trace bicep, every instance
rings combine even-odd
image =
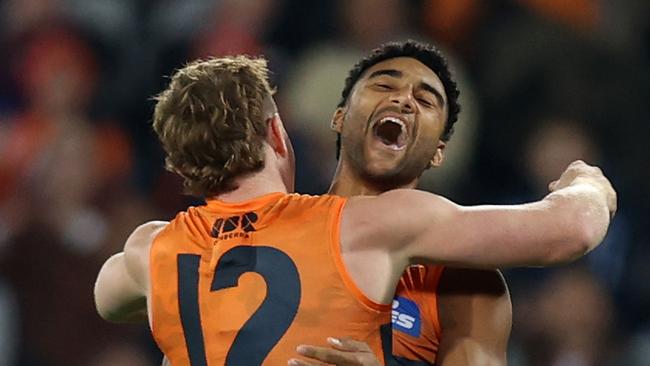
[[[442,332],[437,365],[473,364],[502,365],[506,363],[506,355],[508,339],[510,334],[512,319],[512,308],[510,298],[506,284],[498,271],[490,271],[455,269],[446,268],[442,275],[438,289],[438,296],[439,316]]]
[[[145,292],[142,288],[133,278],[127,269],[124,253],[118,253],[107,260],[102,267],[100,271],[95,285],[94,292],[96,307],[99,314],[106,320],[117,322],[127,322],[136,320],[146,320],[146,316],[142,319],[142,312],[146,313],[146,296]]]
[[[448,264],[457,260],[464,264],[469,264],[475,257],[472,249],[482,244],[466,239],[472,236],[473,227],[461,232],[455,228],[465,225],[459,221],[464,219],[463,211],[459,206],[444,198],[427,192],[415,190],[392,190],[373,198],[357,199],[355,206],[348,204],[350,223],[347,232],[354,232],[359,240],[369,246],[379,246],[391,253],[391,257],[394,262],[403,264],[425,262]]]

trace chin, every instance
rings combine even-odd
[[[405,185],[413,181],[403,174],[401,170],[395,167],[368,167],[364,171],[364,178],[375,185],[381,186],[387,189],[396,188]]]
[[[362,170],[364,178],[372,183],[389,189],[401,187],[409,185],[418,179],[421,175],[426,166],[419,166],[422,164],[414,164],[413,160],[410,163],[402,161],[394,161],[390,162],[384,161],[377,161],[375,162],[367,162],[367,163]]]
[[[367,175],[378,178],[390,178],[399,175],[401,170],[398,162],[387,162],[383,161],[381,162],[371,162],[367,163],[364,169]]]

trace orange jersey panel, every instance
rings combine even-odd
[[[286,365],[288,359],[297,356],[296,345],[304,344],[326,345],[327,336],[348,335],[367,342],[381,358],[382,352],[380,325],[389,323],[389,308],[370,301],[353,285],[344,268],[340,252],[339,229],[340,216],[345,200],[335,196],[313,196],[276,193],[246,202],[230,204],[218,201],[208,201],[207,205],[191,208],[178,214],[153,242],[150,256],[152,329],[156,342],[174,366],[229,365]]]
[[[399,282],[393,304],[392,316],[393,342],[393,355],[402,359],[425,362],[429,364],[435,364],[438,350],[441,331],[438,316],[437,299],[436,294],[438,283],[444,267],[432,265],[414,265],[407,268]]]

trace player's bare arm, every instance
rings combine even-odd
[[[544,266],[568,262],[577,259],[598,245],[605,236],[611,216],[616,212],[616,193],[609,182],[599,169],[579,161],[571,164],[558,180],[550,185],[552,192],[541,200],[533,203],[518,205],[462,207],[440,196],[417,190],[396,190],[387,192],[376,197],[351,198],[344,211],[341,227],[342,238],[350,246],[369,251],[379,245],[386,246],[391,253],[391,260],[399,271],[408,264],[424,260],[450,265],[483,268],[494,268],[514,266]]]
[[[441,340],[435,365],[443,366],[460,365],[479,365],[498,366],[507,364],[506,354],[512,321],[512,306],[508,290],[504,280],[499,271],[495,270],[476,270],[444,268],[437,291],[439,320],[444,336]]]
[[[102,318],[114,322],[142,322],[147,321],[147,304],[146,299],[149,287],[148,260],[149,249],[153,239],[167,223],[162,221],[153,221],[137,227],[126,241],[124,251],[114,255],[105,262],[98,275],[94,290],[95,301],[97,310]]]

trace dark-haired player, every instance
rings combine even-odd
[[[442,165],[445,147],[452,135],[460,110],[457,86],[442,54],[433,46],[413,41],[384,44],[357,63],[349,72],[332,125],[338,134],[339,164],[329,193],[347,196],[376,195],[391,189],[416,187],[424,170]],[[499,271],[460,269],[428,264],[408,266],[398,285],[392,308],[393,354],[400,364],[445,365],[501,365],[506,363],[506,351],[512,318],[512,311],[508,290]],[[342,365],[373,365],[379,363],[364,345],[351,339],[342,339],[343,343],[332,348],[302,347],[301,352],[314,358]],[[444,244],[451,247],[455,245],[454,241]]]
[[[144,303],[155,340],[173,366],[285,364],[301,342],[318,343],[328,334],[342,332],[367,343],[382,358],[380,328],[389,321],[395,286],[407,265],[421,260],[481,267],[552,264],[576,259],[602,242],[615,206],[615,192],[600,170],[580,162],[572,163],[544,199],[527,205],[462,207],[436,195],[411,189],[394,190],[372,197],[308,196],[288,193],[293,190],[294,158],[291,144],[273,102],[264,61],[238,56],[194,62],[175,73],[168,88],[158,98],[154,116],[154,128],[166,152],[167,168],[183,177],[188,192],[205,197],[206,204],[181,212],[170,222],[151,222],[138,227],[126,241],[124,252],[109,258],[99,273],[95,289],[96,306],[101,316],[114,321],[126,321],[142,316]],[[411,136],[404,141],[404,146],[391,147],[377,140],[370,149],[405,150],[418,154],[420,137],[440,134],[441,127],[434,107],[413,119],[381,108],[381,115],[370,112],[368,122],[384,124],[384,118],[401,118]],[[344,141],[348,136],[352,124],[342,129]],[[436,88],[435,78],[427,77],[424,81]],[[383,89],[372,86],[372,92],[381,93]]]

